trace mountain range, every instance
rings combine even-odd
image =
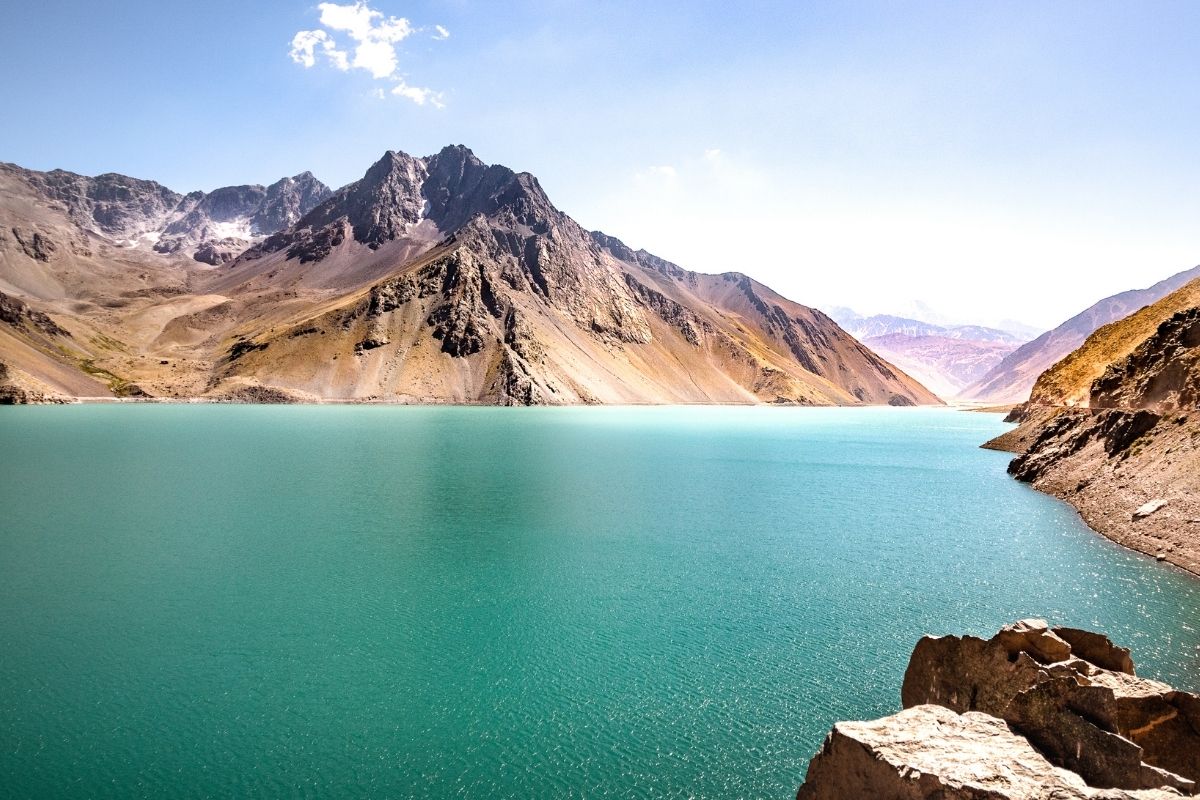
[[[742,273],[694,273],[600,232],[587,231],[553,205],[534,176],[481,161],[458,144],[422,159],[389,150],[357,181],[333,192],[307,172],[273,183],[180,194],[157,183],[111,174],[90,178],[59,170],[40,172],[0,164],[0,378],[10,400],[111,396],[275,401],[326,400],[501,404],[755,402],[825,405],[938,403],[933,393],[849,335],[824,313],[788,300]]]
[[[918,380],[941,397],[948,399],[955,397],[965,388],[978,380],[1026,340],[1008,331],[979,325],[945,325],[899,316],[882,314],[863,316],[846,307],[830,308],[830,315],[849,333]]]

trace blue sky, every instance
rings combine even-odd
[[[111,170],[158,180],[179,191],[274,179],[308,169],[334,187],[355,179],[387,148],[428,155],[448,143],[466,143],[483,159],[536,173],[557,205],[580,221],[696,270],[744,270],[801,303],[903,311],[920,300],[951,318],[988,323],[1008,316],[1049,327],[1103,295],[1149,283],[1200,262],[1200,160],[1195,157],[1200,118],[1200,3],[764,2],[742,9],[727,3],[370,1],[373,26],[403,17],[406,35],[393,34],[396,71],[366,57],[356,69],[353,30],[322,25],[323,11],[310,2],[96,3],[46,1],[5,8],[6,41],[0,57],[7,112],[0,130],[0,160],[92,174]],[[316,44],[311,68],[290,57],[300,31],[320,31],[347,60],[345,72]]]

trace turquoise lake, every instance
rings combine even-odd
[[[901,676],[914,643],[924,632],[989,634],[1005,622],[1030,615],[1104,631],[1133,649],[1140,673],[1200,690],[1200,582],[1091,534],[1072,509],[1006,477],[1007,456],[977,446],[1006,427],[997,416],[937,409],[652,408],[549,409],[109,405],[0,409],[0,797],[645,798],[792,798],[831,723],[898,711]]]

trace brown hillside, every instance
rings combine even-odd
[[[1151,337],[1162,323],[1177,313],[1200,305],[1200,279],[1195,279],[1178,290],[1122,319],[1099,328],[1079,347],[1043,373],[1035,383],[1030,399],[1033,403],[1042,405],[1085,406],[1090,405],[1090,395],[1093,382],[1102,376],[1109,366],[1127,357],[1144,341]]]

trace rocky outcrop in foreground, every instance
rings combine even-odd
[[[1130,653],[1101,634],[1065,627],[1050,628],[1044,620],[1025,620],[1005,627],[989,640],[968,636],[924,637],[915,648],[904,679],[901,698],[905,711],[873,722],[838,722],[813,760],[797,800],[856,798],[966,800],[1021,798],[1166,798],[1196,794],[1200,771],[1200,697],[1136,675]]]

